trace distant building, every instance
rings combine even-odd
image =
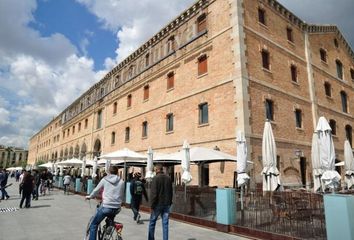
[[[325,116],[333,129],[334,142],[338,160],[343,160],[343,147],[345,138],[352,142],[354,111],[353,97],[354,93],[354,53],[336,26],[307,24],[275,0],[199,0],[156,34],[118,65],[30,139],[29,154],[29,163],[33,164],[37,161],[56,161],[72,157],[92,157],[126,147],[144,154],[149,146],[160,152],[173,152],[180,149],[185,138],[192,146],[217,147],[222,151],[236,155],[236,134],[239,129],[246,133],[250,160],[254,162],[250,170],[253,183],[261,183],[262,159],[261,142],[265,119],[271,120],[277,146],[278,166],[284,184],[295,186],[310,186],[312,182],[311,151],[311,139],[319,116]],[[193,184],[216,186],[233,186],[236,164],[227,162],[192,166]],[[176,179],[180,178],[180,167],[171,167],[167,170]]]
[[[0,166],[6,168],[7,168],[11,166],[25,166],[27,162],[28,154],[28,150],[23,149],[21,148],[13,147],[9,147],[1,145],[0,146]]]

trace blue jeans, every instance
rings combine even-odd
[[[89,240],[96,240],[97,236],[97,232],[98,226],[102,221],[103,220],[107,217],[111,218],[113,220],[115,216],[119,213],[120,209],[121,208],[115,209],[117,208],[106,208],[102,206],[100,206],[97,210],[96,214],[93,219],[90,226]]]
[[[170,205],[166,206],[158,206],[153,209],[152,210],[150,217],[149,227],[148,240],[155,240],[154,233],[155,235],[155,228],[156,222],[159,216],[161,215],[162,220],[163,234],[163,240],[168,240],[169,217],[170,207]]]

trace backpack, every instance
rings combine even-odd
[[[141,181],[137,180],[136,182],[135,180],[134,187],[134,194],[137,195],[141,195],[143,192],[143,183]]]

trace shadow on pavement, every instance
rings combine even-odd
[[[51,205],[38,205],[36,206],[32,206],[29,208],[38,208],[47,207],[51,207]]]

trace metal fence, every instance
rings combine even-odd
[[[256,191],[258,192],[248,192],[243,197],[243,208],[242,210],[240,199],[241,198],[237,197],[237,221],[236,225],[253,229],[290,236],[302,239],[326,239],[326,233],[323,200],[323,195],[307,192],[300,191],[268,192]]]
[[[176,213],[182,214],[199,218],[212,221],[216,221],[216,188],[205,187],[191,186],[187,186],[185,189],[184,186],[174,186],[173,201],[171,212]],[[148,202],[143,198],[143,206],[149,206]],[[150,184],[146,184],[146,189],[149,196]]]

